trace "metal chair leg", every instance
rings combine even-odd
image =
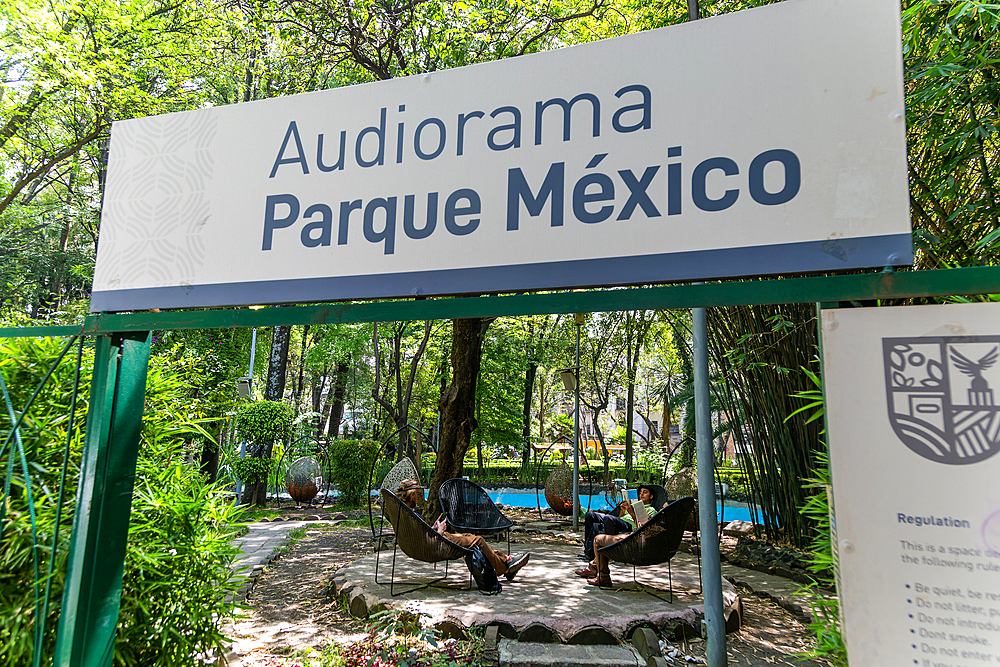
[[[670,561],[667,561],[668,569],[668,578],[669,600],[651,591],[658,590],[651,586],[644,585],[637,581],[636,572],[636,566],[633,565],[633,582],[639,591],[646,593],[658,599],[673,604],[672,583],[672,573]]]
[[[668,586],[670,594],[670,603],[673,603],[672,584],[672,574],[671,563],[669,559],[667,563],[668,565]]]
[[[390,596],[393,596],[394,574],[394,570],[396,557],[396,547],[394,543],[394,548],[392,565],[390,581]]]
[[[390,579],[390,596],[394,597],[418,590],[430,587],[439,582],[446,580],[448,576],[448,568],[450,561],[445,561],[445,571],[444,575],[430,581],[415,586],[399,593],[394,593],[394,579],[395,565],[397,545],[394,542],[394,547],[392,567]],[[377,554],[376,565],[376,575],[377,575],[378,556]],[[376,577],[376,582],[383,586],[385,582],[379,582]]]

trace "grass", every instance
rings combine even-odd
[[[287,553],[295,543],[302,539],[307,533],[307,526],[300,526],[289,531],[286,540],[278,551],[279,554],[283,555]]]
[[[300,540],[306,535],[307,531],[307,526],[300,526],[289,531],[287,538],[286,545],[289,546]]]

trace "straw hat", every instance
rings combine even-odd
[[[395,492],[397,496],[415,489],[424,489],[425,487],[415,480],[411,479],[405,479],[399,483]]]

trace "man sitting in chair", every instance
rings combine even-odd
[[[458,534],[447,532],[447,524],[442,515],[430,527],[447,539],[465,548],[479,547],[483,554],[491,564],[498,576],[503,575],[507,581],[513,581],[518,571],[528,562],[530,554],[513,554],[509,557],[491,547],[482,536],[467,534]],[[424,503],[424,487],[412,479],[405,479],[397,487],[395,493],[406,505],[420,514],[417,508]]]
[[[650,486],[640,485],[638,489],[638,499],[644,505],[647,515],[644,520],[638,520],[630,500],[624,499],[619,506],[621,516],[595,511],[588,511],[585,516],[585,537],[584,552],[577,557],[592,562],[588,568],[577,572],[580,576],[596,577],[600,570],[594,568],[597,558],[596,549],[619,541],[643,524],[661,508],[653,508],[651,504],[654,495]],[[609,541],[605,539],[597,540],[602,537],[618,537],[618,539]]]

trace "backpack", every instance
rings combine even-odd
[[[483,595],[496,595],[502,592],[502,587],[499,581],[492,565],[486,558],[479,546],[473,546],[471,549],[472,553],[465,557],[465,561],[476,583],[478,588]]]

